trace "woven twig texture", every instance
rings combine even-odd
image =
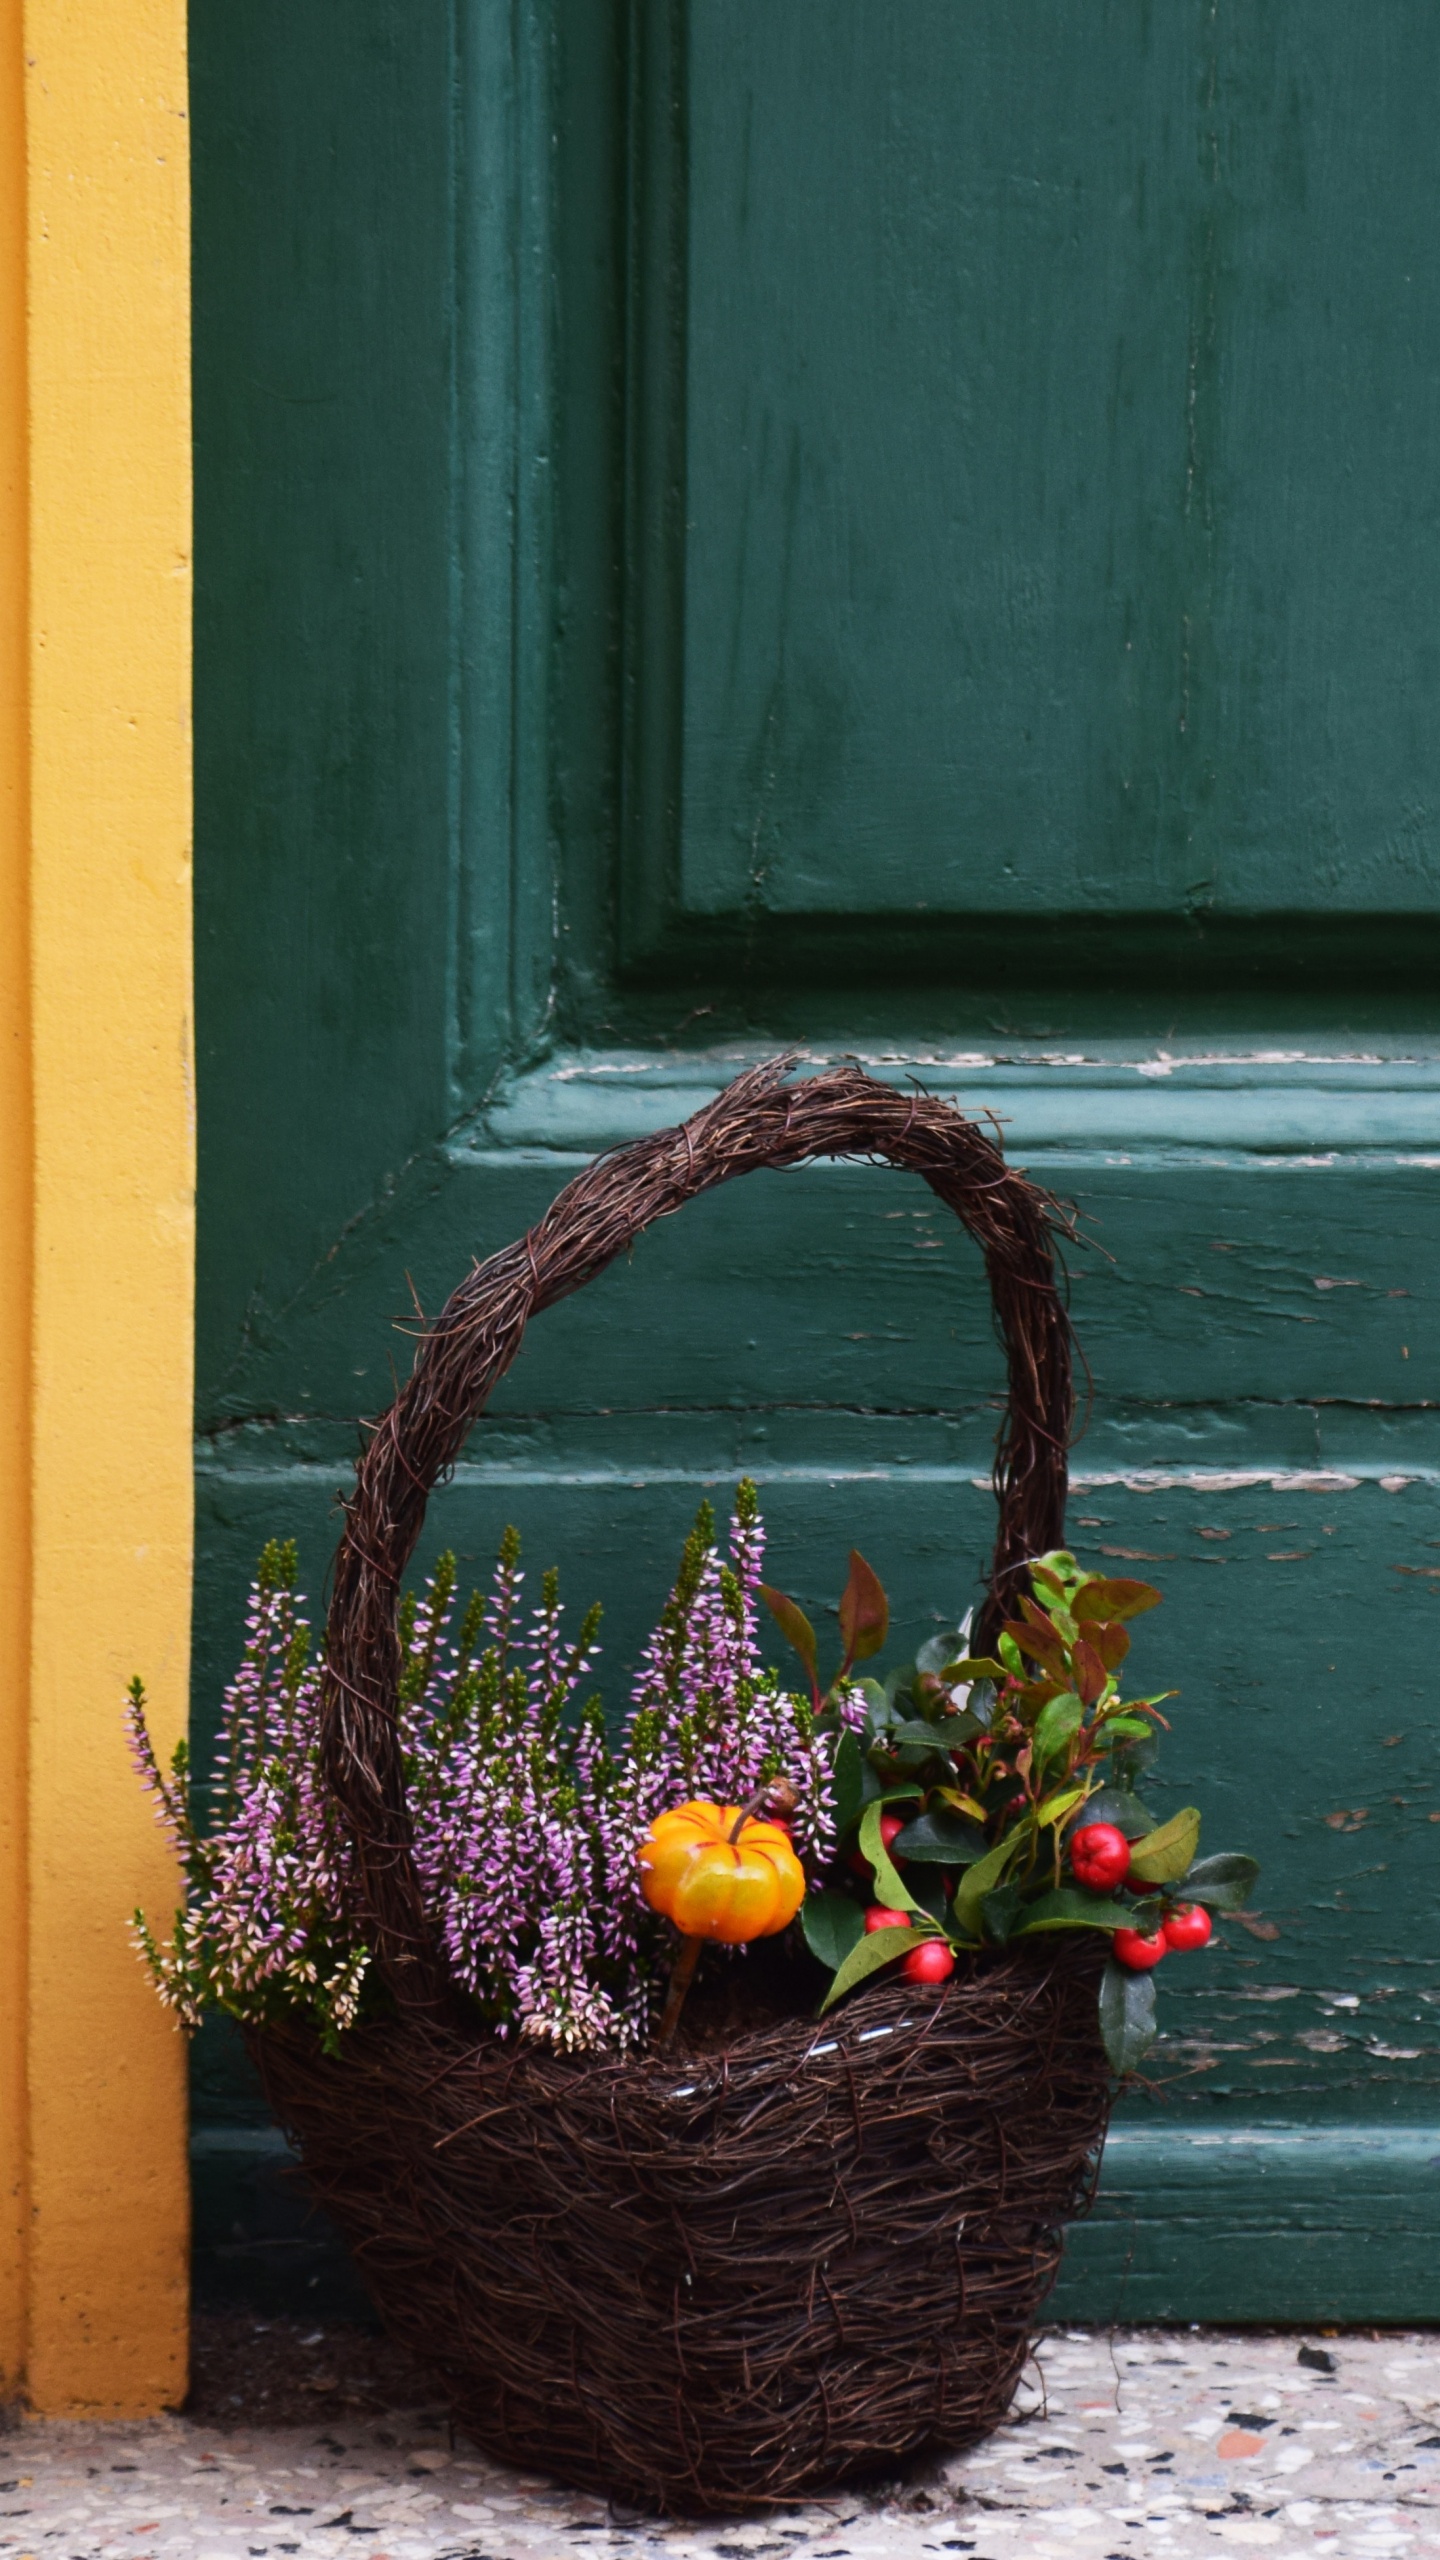
[[[352,2033],[339,2063],[288,2037],[256,2039],[269,2097],[342,2229],[388,2326],[437,2372],[465,2429],[494,2455],[671,2513],[721,2513],[796,2497],[977,2438],[1004,2416],[1059,2257],[1063,2222],[1086,2202],[1106,2118],[1108,2079],[1094,2019],[1100,1951],[1073,1943],[981,1959],[937,1994],[886,1982],[821,2024],[786,2023],[749,2035],[728,2052],[570,2063],[536,2050],[469,2046],[422,2021]]]

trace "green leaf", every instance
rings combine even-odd
[[[938,1928],[944,1929],[947,1917],[947,1879],[937,1866],[920,1866],[915,1877],[913,1891],[920,1909],[934,1921]]]
[[[924,1749],[933,1756],[936,1747],[930,1738],[931,1730],[928,1722],[913,1715],[913,1701],[903,1699],[893,1704],[888,1701],[873,1704],[867,1712],[864,1733],[864,1746],[872,1756],[897,1752],[910,1747],[899,1740],[902,1727],[909,1723],[921,1724],[925,1737]]]
[[[859,1744],[855,1732],[847,1728],[840,1736],[832,1761],[836,1831],[839,1838],[843,1840],[860,1818],[864,1800],[863,1769]]]
[[[1016,1922],[1024,1905],[1023,1890],[1013,1878],[987,1894],[981,1906],[981,1918],[985,1934],[996,1945],[1005,1945],[1014,1932]]]
[[[914,1718],[892,1727],[886,1736],[887,1743],[894,1745],[923,1744],[933,1750],[947,1753],[974,1739],[983,1728],[970,1716],[950,1715],[932,1719]]]
[[[922,1914],[923,1928],[918,1932],[913,1928],[888,1928],[862,1934],[839,1967],[821,2005],[821,2015],[861,1981],[900,1957],[916,1944],[920,1936],[930,1937],[939,1934],[930,1923],[927,1915]]]
[[[1067,1606],[1067,1585],[1061,1575],[1049,1569],[1041,1559],[1031,1561],[1029,1569],[1032,1588],[1038,1602],[1047,1609]]]
[[[1062,1887],[1045,1894],[1027,1907],[1025,1918],[1015,1934],[1079,1927],[1090,1927],[1107,1931],[1136,1925],[1135,1909],[1077,1888]]]
[[[924,1812],[909,1824],[892,1845],[895,1854],[911,1861],[959,1866],[971,1864],[986,1852],[985,1833],[975,1821],[948,1811]]]
[[[959,1629],[941,1632],[927,1640],[918,1650],[915,1659],[916,1671],[935,1675],[943,1674],[965,1651],[965,1636]]]
[[[1106,1785],[1091,1793],[1075,1817],[1076,1825],[1105,1822],[1114,1825],[1131,1841],[1137,1840],[1154,1827],[1154,1817],[1128,1788]]]
[[[863,1911],[851,1897],[838,1892],[826,1890],[808,1894],[801,1908],[800,1917],[806,1942],[813,1954],[832,1971],[840,1967],[864,1933]]]
[[[1085,1573],[1072,1552],[1063,1548],[1049,1551],[1029,1561],[1032,1578],[1039,1572],[1064,1592],[1087,1579]]]
[[[888,1749],[897,1749],[907,1745],[918,1745],[937,1752],[941,1747],[935,1737],[935,1728],[928,1718],[917,1716],[900,1716],[889,1721],[880,1731],[878,1737]]]
[[[965,1710],[975,1717],[982,1727],[988,1728],[992,1719],[997,1697],[996,1679],[982,1676],[971,1686]]]
[[[1260,1871],[1258,1861],[1243,1853],[1216,1853],[1194,1864],[1182,1879],[1182,1898],[1199,1902],[1222,1912],[1238,1910],[1247,1902]]]
[[[873,1874],[876,1900],[887,1907],[914,1911],[920,1908],[894,1867],[884,1845],[881,1827],[883,1804],[878,1800],[865,1808],[860,1824],[859,1845],[861,1855],[869,1861]]]
[[[1156,2034],[1155,1988],[1153,1972],[1134,1972],[1118,1964],[1113,1957],[1106,1962],[1099,1993],[1099,2019],[1101,2035],[1112,2068],[1121,2078],[1136,2068],[1153,2042]]]
[[[783,1633],[806,1667],[814,1684],[818,1685],[817,1652],[817,1639],[811,1622],[795,1602],[775,1588],[760,1583],[758,1593]]]
[[[1133,1785],[1134,1779],[1152,1767],[1158,1755],[1158,1738],[1148,1724],[1143,1734],[1134,1739],[1123,1739],[1114,1751],[1111,1766],[1116,1779],[1127,1787]]]
[[[1159,1827],[1144,1835],[1132,1846],[1130,1874],[1143,1882],[1154,1884],[1170,1883],[1187,1873],[1194,1859],[1199,1838],[1201,1817],[1198,1808],[1188,1807],[1183,1809]]]
[[[874,1747],[875,1752],[882,1756],[889,1766],[903,1774],[915,1773],[917,1780],[924,1771],[934,1777],[939,1770],[950,1770],[950,1764],[932,1743],[899,1742],[888,1736],[882,1736]]]
[[[954,1908],[958,1925],[969,1937],[980,1935],[980,1914],[985,1897],[1001,1883],[1011,1862],[1029,1835],[1025,1825],[1019,1825],[983,1858],[970,1866],[957,1891]]]
[[[1144,1718],[1119,1714],[1105,1720],[1097,1729],[1095,1739],[1097,1750],[1108,1750],[1129,1741],[1152,1737],[1150,1727]]]
[[[871,1658],[884,1647],[889,1621],[888,1603],[884,1589],[874,1571],[857,1551],[851,1550],[847,1582],[839,1604],[839,1623],[847,1663]]]
[[[1084,1583],[1071,1599],[1071,1611],[1078,1622],[1087,1619],[1128,1621],[1160,1605],[1163,1594],[1139,1580],[1099,1577]]]
[[[1034,1819],[1037,1829],[1062,1824],[1073,1808],[1083,1800],[1084,1786],[1064,1785],[1056,1793],[1042,1799],[1034,1808]]]
[[[932,1792],[937,1800],[933,1809],[938,1811],[943,1807],[952,1813],[959,1814],[984,1826],[988,1818],[987,1808],[959,1787],[948,1781],[937,1786]]]
[[[1036,1760],[1043,1764],[1063,1751],[1080,1727],[1083,1720],[1083,1711],[1080,1699],[1068,1691],[1050,1700],[1041,1711],[1034,1728],[1033,1745]]]

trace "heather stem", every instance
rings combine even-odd
[[[684,1937],[672,1968],[666,2003],[657,2034],[657,2047],[663,2049],[672,2039],[697,1966],[703,1941],[697,1937]]]

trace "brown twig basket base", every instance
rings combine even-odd
[[[1087,2201],[1106,2118],[1109,2080],[1094,2016],[1099,1955],[1087,1944],[982,1958],[939,1992],[885,1983],[820,2023],[783,2022],[724,2051],[589,2062],[479,2045],[426,2021],[399,2021],[351,2035],[338,2061],[287,2035],[254,2039],[269,2097],[344,2233],[387,2326],[437,2373],[465,2430],[494,2455],[670,2513],[723,2513],[804,2496],[919,2453],[969,2444],[1003,2418],[1060,2256],[1062,2223]]]

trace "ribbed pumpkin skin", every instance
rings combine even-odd
[[[737,1839],[731,1837],[741,1820],[740,1808],[695,1800],[658,1816],[637,1851],[642,1891],[649,1907],[671,1919],[685,1936],[743,1945],[788,1927],[804,1898],[806,1881],[787,1832],[776,1822],[745,1818]]]

